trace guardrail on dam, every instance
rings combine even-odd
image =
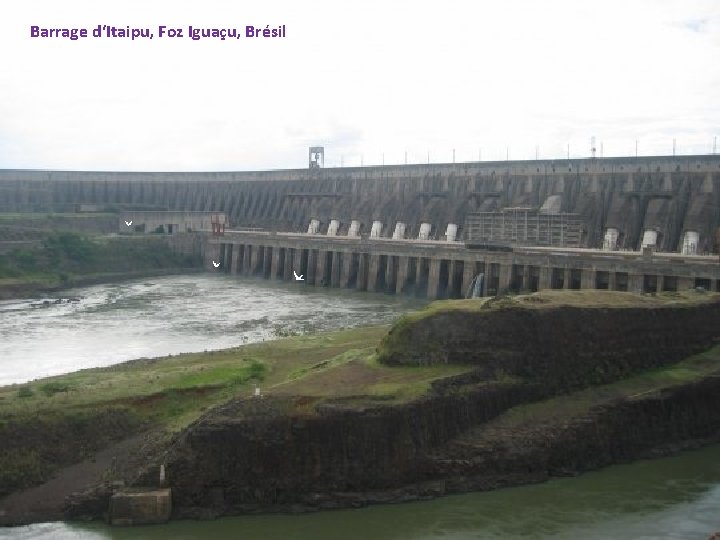
[[[601,248],[609,237],[613,248],[638,250],[649,235],[658,251],[681,252],[685,243],[692,243],[697,254],[714,252],[713,238],[720,221],[720,155],[699,156],[579,159],[305,169],[249,172],[96,172],[0,170],[0,211],[66,211],[86,205],[179,211],[223,211],[232,227],[252,227],[276,231],[305,232],[311,219],[318,221],[318,232],[325,233],[335,219],[338,236],[346,234],[353,220],[367,231],[374,222],[380,223],[382,236],[392,236],[394,224],[403,223],[405,237],[417,238],[423,223],[429,224],[428,237],[441,238],[450,224],[458,228],[457,238],[462,238],[466,216],[473,212],[490,212],[508,208],[532,208],[553,207],[554,211],[577,214],[584,224],[582,244],[590,248]]]

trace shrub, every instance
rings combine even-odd
[[[33,396],[34,394],[31,387],[27,386],[23,386],[25,387],[21,387],[18,391],[18,397],[21,398],[28,398]]]
[[[59,382],[49,382],[40,386],[40,390],[47,396],[49,397],[57,393],[70,391],[71,387],[67,384]]]

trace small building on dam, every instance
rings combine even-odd
[[[118,211],[120,231],[132,221],[132,233],[152,232],[204,234],[204,259],[209,270],[295,281],[296,275],[309,285],[412,294],[436,298],[494,294],[506,290],[573,289],[586,288],[654,292],[696,287],[720,291],[720,155],[520,161],[334,168],[312,166],[307,169],[240,172],[119,172],[0,170],[0,211],[74,211],[81,208]]]

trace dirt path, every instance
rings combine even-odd
[[[61,469],[52,480],[38,486],[14,493],[0,500],[0,526],[18,525],[37,522],[62,520],[65,498],[73,492],[80,491],[102,482],[104,472],[110,468],[115,458],[122,459],[142,447],[148,434],[144,433],[134,436],[101,450],[91,459]]]

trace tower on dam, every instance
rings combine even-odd
[[[672,290],[677,287],[698,285],[717,290],[720,217],[720,155],[601,158],[333,168],[323,168],[324,148],[310,148],[308,169],[240,172],[89,172],[18,170],[0,170],[0,211],[72,211],[80,207],[219,213],[227,219],[227,235],[209,242],[224,254],[225,269],[284,279],[293,264],[315,284],[345,286],[355,280],[357,288],[398,292],[411,287],[433,297],[464,296],[472,278],[481,272],[486,278],[485,290],[592,287],[634,290]],[[597,261],[583,265],[567,262],[573,250]],[[641,267],[613,273],[612,266],[625,266],[633,256]]]

